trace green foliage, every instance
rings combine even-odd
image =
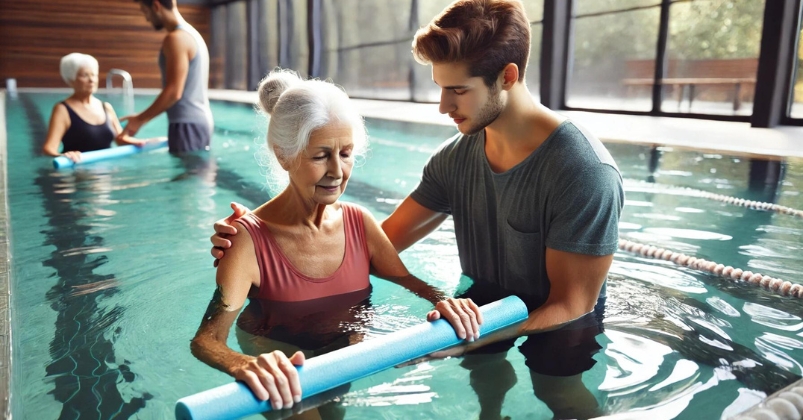
[[[670,58],[678,59],[721,59],[758,57],[763,19],[764,1],[758,0],[693,0],[675,2],[670,6],[669,47]],[[578,0],[576,4],[575,35],[575,54],[576,64],[581,67],[590,66],[599,61],[645,59],[655,58],[660,11],[660,1],[628,0]],[[618,11],[622,11],[618,13],[581,17],[585,13]],[[625,11],[630,7],[644,6],[655,5],[650,8]]]
[[[671,58],[684,59],[725,59],[758,57],[761,37],[764,7],[764,1],[756,0],[696,0],[687,2],[677,2],[670,7],[670,40],[669,49]]]

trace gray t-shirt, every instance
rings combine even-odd
[[[599,140],[569,121],[565,121],[527,158],[504,173],[493,173],[484,152],[485,132],[467,136],[459,134],[445,142],[426,164],[420,184],[411,195],[414,200],[428,209],[452,215],[462,271],[475,280],[494,283],[524,298],[532,308],[542,305],[549,293],[545,261],[546,248],[589,255],[610,255],[616,251],[618,244],[618,221],[624,201],[621,175],[611,155]]]

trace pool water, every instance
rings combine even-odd
[[[188,347],[215,288],[208,238],[214,221],[229,214],[229,202],[238,201],[254,209],[273,194],[255,157],[263,145],[266,123],[249,105],[213,102],[216,125],[212,152],[180,158],[158,151],[57,172],[40,152],[51,108],[64,95],[22,92],[18,99],[7,98],[9,204],[11,213],[13,370],[11,399],[13,417],[27,419],[171,418],[177,399],[232,381],[230,377],[193,358]],[[605,413],[618,418],[724,418],[745,410],[767,395],[799,379],[803,371],[803,301],[666,262],[619,251],[609,275],[605,333],[596,338],[603,348],[594,367],[583,374],[583,381]],[[682,186],[803,209],[803,161],[777,162],[644,146],[608,144],[623,174],[627,199],[620,226],[620,236],[797,283],[803,282],[803,218],[734,206],[699,197]],[[469,383],[468,371],[454,358],[393,369],[356,381],[337,401],[348,419],[478,419],[480,405]],[[354,173],[343,199],[364,205],[381,220],[416,185],[427,158],[454,129],[371,120],[368,125],[372,153]],[[452,225],[448,220],[439,230],[401,255],[411,272],[452,294],[471,282],[461,276]],[[373,279],[372,322],[367,328],[368,339],[422,322],[430,304],[383,280]],[[551,410],[534,396],[528,368],[518,350],[507,355],[517,378],[505,397],[500,413],[513,419],[552,418]],[[143,128],[139,137],[164,135],[167,125],[163,115]],[[136,97],[136,109],[144,109],[153,98]],[[120,98],[107,96],[121,115]],[[229,346],[240,350],[235,334],[230,335]]]

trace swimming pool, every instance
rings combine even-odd
[[[264,123],[249,106],[224,102],[212,103],[217,126],[211,154],[178,159],[161,152],[54,172],[48,158],[37,157],[50,111],[60,94],[22,93],[18,99],[7,98],[9,203],[11,216],[13,368],[11,401],[13,417],[28,419],[67,418],[171,418],[176,399],[231,381],[229,377],[194,359],[188,347],[214,289],[214,271],[208,248],[212,222],[227,214],[232,199],[253,208],[271,195],[253,155],[264,141]],[[797,380],[803,372],[803,301],[665,262],[620,251],[609,274],[605,334],[597,338],[603,348],[582,380],[606,413],[627,418],[720,418],[743,411],[769,394]],[[683,187],[803,208],[803,161],[765,162],[740,157],[620,144],[608,145],[624,176],[627,198],[619,236],[800,283],[803,270],[803,218],[734,206],[701,197]],[[355,382],[339,400],[347,419],[477,418],[480,407],[458,358],[389,370]],[[373,151],[355,172],[344,199],[365,205],[381,220],[416,184],[426,159],[453,129],[373,120],[368,122]],[[451,293],[471,282],[461,277],[452,228],[448,220],[439,231],[401,255],[411,272]],[[420,323],[430,304],[378,279],[371,297],[373,320],[367,330],[368,338]],[[512,418],[550,418],[550,410],[534,397],[528,370],[519,351],[508,352],[517,380],[505,397],[501,413]],[[167,132],[163,116],[142,129],[143,137]],[[153,98],[137,97],[137,109],[143,109]],[[234,333],[228,345],[240,349]]]

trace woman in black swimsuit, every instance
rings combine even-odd
[[[54,106],[51,117],[47,136],[43,149],[44,154],[52,156],[65,156],[77,163],[81,160],[80,153],[108,148],[115,139],[118,145],[131,144],[141,146],[149,140],[139,140],[126,135],[117,137],[123,131],[111,104],[102,102],[93,96],[98,87],[98,62],[93,56],[77,53],[73,53],[61,58],[60,70],[63,80],[74,89],[74,94]],[[59,153],[59,144],[63,146]]]

